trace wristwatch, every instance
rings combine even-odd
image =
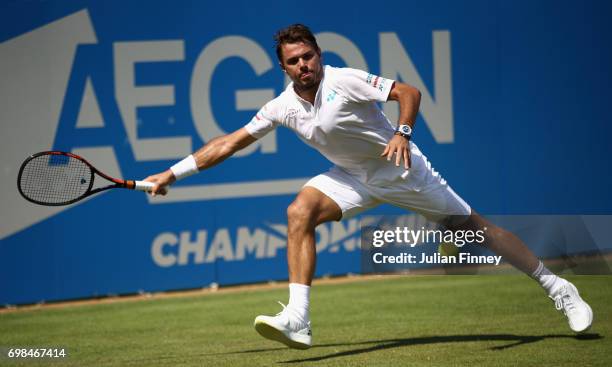
[[[400,135],[405,138],[409,140],[411,139],[412,132],[412,128],[408,125],[406,124],[402,124],[397,127],[394,134],[396,135]]]

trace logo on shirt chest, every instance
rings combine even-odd
[[[334,100],[337,94],[337,92],[336,91],[332,91],[327,95],[326,100],[328,102],[330,102]]]
[[[298,114],[299,110],[295,109],[292,108],[288,110],[287,115],[287,124],[290,126],[296,126]]]

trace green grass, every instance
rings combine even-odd
[[[287,301],[286,289],[255,290],[238,293],[218,293],[195,297],[157,299],[17,312],[0,314],[0,347],[19,346],[44,346],[67,347],[70,357],[52,365],[99,366],[264,366],[272,365],[381,366],[413,365],[418,366],[612,366],[612,276],[584,276],[571,278],[594,309],[596,319],[590,334],[578,339],[536,283],[523,276],[423,276],[418,277],[394,277],[350,283],[318,285],[314,287],[311,298],[314,347],[306,351],[297,351],[261,338],[252,327],[253,318],[260,313],[274,314],[280,309],[275,300]],[[21,365],[49,365],[49,361],[28,361]],[[1,358],[0,365],[19,365]]]

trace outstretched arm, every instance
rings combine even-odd
[[[249,134],[244,127],[232,133],[222,136],[217,137],[211,140],[194,153],[192,155],[195,162],[194,170],[197,166],[198,171],[209,168],[221,162],[232,155],[237,151],[246,147],[258,139]],[[157,184],[150,193],[154,196],[157,194],[165,195],[167,191],[167,187],[176,181],[176,177],[170,168],[165,171],[145,178],[145,181],[153,182]]]
[[[419,109],[421,94],[417,89],[407,84],[395,82],[389,94],[388,100],[393,100],[398,102],[400,107],[400,116],[398,121],[398,125],[409,125],[412,129],[416,121],[416,117]],[[395,160],[396,166],[400,165],[402,158],[404,162],[405,169],[410,168],[410,155],[409,140],[401,135],[394,135],[387,145],[381,156],[385,157],[389,160],[396,154]]]
[[[198,170],[206,169],[220,163],[224,160],[232,155],[237,151],[246,147],[257,140],[257,139],[248,133],[244,127],[232,133],[223,136],[217,137],[211,140],[197,151],[193,155],[197,164]]]

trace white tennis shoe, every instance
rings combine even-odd
[[[561,287],[553,294],[549,296],[555,303],[556,309],[561,311],[566,315],[570,327],[573,331],[578,333],[586,331],[590,328],[593,320],[593,313],[591,308],[580,296],[575,286],[571,282],[566,282],[566,284]]]
[[[291,348],[300,349],[307,349],[311,347],[312,343],[312,334],[309,321],[304,320],[292,309],[279,302],[284,309],[275,316],[269,316],[261,315],[256,317],[254,323],[254,327],[259,334],[268,339],[280,342]]]

